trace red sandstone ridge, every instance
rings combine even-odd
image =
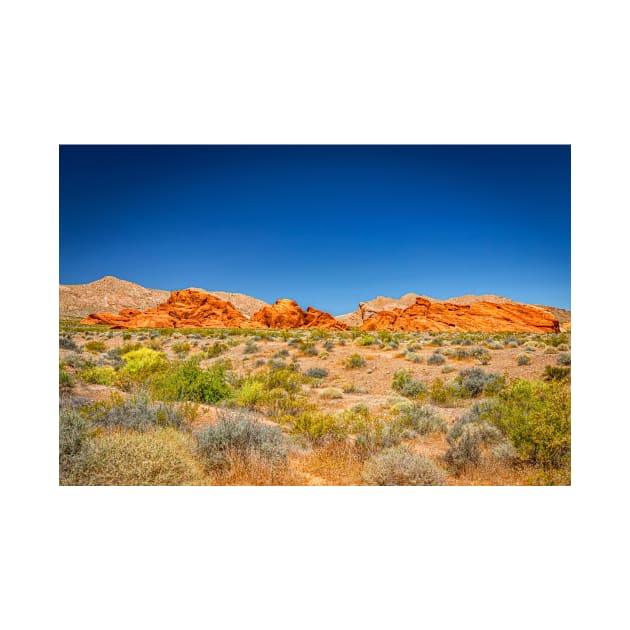
[[[477,302],[472,304],[457,304],[446,302],[434,302],[419,296],[413,304],[404,309],[383,310],[373,315],[360,326],[361,330],[372,331],[381,330],[404,331],[468,331],[491,332],[534,332],[543,333],[560,331],[559,321],[553,315],[538,307],[514,303]]]
[[[315,328],[329,330],[346,330],[350,327],[335,319],[332,315],[309,306],[304,312],[294,300],[286,299],[278,299],[273,305],[264,307],[255,313],[245,327],[252,328],[268,328],[279,329],[302,328]]]
[[[108,312],[93,314],[82,320],[82,324],[105,324],[117,328],[169,328],[198,327],[239,328],[248,319],[230,303],[202,290],[187,289],[171,293],[167,301],[155,307],[142,311],[131,309],[122,310],[118,315]]]

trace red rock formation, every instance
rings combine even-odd
[[[331,315],[325,312],[310,307],[304,312],[294,300],[286,299],[278,299],[273,305],[264,307],[255,313],[245,327],[252,328],[267,328],[280,329],[303,328],[314,328],[330,330],[347,330],[348,326],[337,320]]]
[[[205,327],[230,328],[239,327],[248,320],[231,303],[220,299],[209,293],[199,290],[188,289],[171,293],[167,301],[153,308],[148,309],[142,312],[134,309],[124,309],[117,315],[110,313],[104,313],[92,314],[81,322],[85,324],[106,324],[118,328],[140,328],[149,327],[162,328]]]
[[[390,311],[384,310],[375,314],[362,324],[360,329],[368,331],[381,330],[404,331],[470,331],[493,332],[560,332],[559,321],[548,312],[537,307],[513,303],[478,302],[473,304],[456,304],[445,302],[434,302],[418,296],[414,304],[404,309],[396,308]]]

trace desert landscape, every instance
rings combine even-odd
[[[303,309],[292,299],[280,298],[271,304],[247,295],[191,288],[172,292],[150,289],[109,276],[85,285],[60,285],[59,376],[60,400],[60,484],[69,485],[565,485],[570,483],[570,376],[571,354],[570,311],[549,306],[522,304],[497,295],[467,295],[442,301],[409,292],[398,299],[381,296],[358,304],[355,311],[338,317],[310,305]]]

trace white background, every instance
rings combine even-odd
[[[526,628],[627,627],[627,431],[626,320],[628,175],[627,21],[620,2],[328,2],[5,2],[0,15],[2,66],[2,359],[2,445],[3,515],[2,519],[3,627],[84,629],[169,628]],[[572,212],[574,471],[571,488],[58,488],[57,479],[58,144],[63,143],[564,143],[572,145]]]

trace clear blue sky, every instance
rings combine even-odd
[[[397,297],[410,291],[442,299],[464,294],[494,293],[520,301],[570,308],[570,146],[72,146],[60,146],[60,283],[87,283],[109,274],[152,288],[173,290],[192,286],[245,293],[271,302],[280,297],[291,297],[304,307],[311,305],[338,315],[356,309],[358,302],[382,295]]]

